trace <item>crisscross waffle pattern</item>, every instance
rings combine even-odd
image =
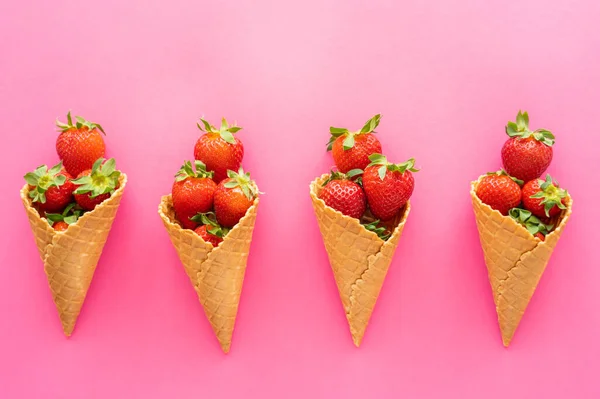
[[[508,216],[504,216],[481,201],[476,194],[477,186],[483,175],[476,181],[471,183],[471,196],[479,234],[494,299],[504,346],[509,346],[528,304],[532,297],[554,249],[572,212],[572,199],[567,197],[567,208],[552,223],[556,225],[556,229],[546,236],[545,241],[540,241],[532,235],[521,225]]]
[[[351,334],[355,345],[359,346],[362,340],[401,235],[410,210],[409,202],[398,218],[396,226],[391,237],[386,241],[381,240],[376,234],[365,229],[357,219],[346,216],[325,204],[318,196],[324,182],[329,175],[325,174],[310,183],[310,194],[320,230],[349,325]]]
[[[29,197],[29,187],[25,184],[20,193],[42,261],[54,302],[58,311],[65,335],[71,335],[82,307],[105,243],[118,209],[128,178],[123,174],[120,181],[120,188],[108,199],[96,207],[93,211],[85,213],[75,224],[70,225],[65,232],[56,232],[38,212],[33,206]]]
[[[259,201],[258,197],[245,215],[216,248],[212,246],[191,230],[182,228],[176,220],[173,208],[171,195],[162,197],[158,212],[191,282],[198,295],[201,304],[217,338],[224,352],[229,352],[238,308],[257,211]]]

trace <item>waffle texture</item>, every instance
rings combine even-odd
[[[216,248],[206,242],[192,230],[182,228],[176,220],[173,208],[171,195],[162,197],[158,212],[170,237],[171,241],[198,296],[201,304],[223,351],[229,353],[246,267],[259,201],[258,197],[246,214],[238,223],[225,237],[223,241]]]
[[[310,183],[310,194],[319,227],[329,259],[349,325],[354,344],[358,347],[361,343],[397,246],[410,211],[410,202],[400,214],[394,222],[396,226],[390,238],[386,241],[382,240],[374,233],[365,229],[357,219],[346,216],[325,204],[318,196],[324,182],[329,175],[325,174]]]
[[[572,209],[572,199],[568,196],[566,203],[567,209],[552,221],[556,228],[546,237],[545,241],[541,241],[529,233],[521,224],[486,205],[477,196],[475,191],[482,177],[471,183],[471,196],[481,244],[483,250],[489,278],[494,298],[503,344],[508,347],[531,299],[556,245],[571,215]]]
[[[29,195],[29,188],[27,184],[21,189],[20,194],[44,267],[53,299],[55,304],[66,336],[71,336],[82,307],[100,257],[118,209],[127,181],[126,174],[121,174],[120,186],[111,197],[96,207],[93,211],[85,213],[77,222],[69,226],[65,232],[56,232],[32,205]]]

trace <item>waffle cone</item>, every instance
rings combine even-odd
[[[66,337],[71,335],[82,307],[97,265],[120,203],[127,181],[126,174],[121,176],[120,186],[111,197],[96,207],[93,211],[85,213],[77,222],[73,224],[64,232],[56,232],[48,223],[46,219],[42,218],[33,206],[29,197],[29,187],[25,184],[20,193],[44,268],[52,295]]]
[[[202,306],[222,349],[225,353],[229,353],[238,308],[258,206],[258,198],[239,222],[225,237],[223,241],[216,248],[206,242],[192,230],[182,228],[176,220],[173,208],[171,195],[162,197],[158,212],[170,237],[171,241],[198,296]]]
[[[391,223],[394,227],[391,237],[385,242],[374,233],[365,229],[358,219],[346,216],[325,204],[318,196],[324,182],[329,175],[325,174],[310,183],[310,194],[319,227],[349,325],[354,344],[358,347],[361,343],[401,235],[410,210],[410,202],[405,207]]]
[[[572,209],[572,199],[568,196],[566,203],[567,208],[552,222],[556,227],[551,233],[546,236],[545,241],[541,241],[528,232],[523,226],[511,218],[503,215],[482,202],[475,194],[479,180],[471,183],[471,196],[481,244],[483,251],[496,307],[500,329],[504,346],[508,347],[511,341],[558,241],[571,215]]]

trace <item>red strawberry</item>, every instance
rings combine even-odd
[[[223,117],[220,129],[217,129],[204,119],[201,119],[204,128],[198,123],[197,125],[200,130],[206,133],[199,138],[195,146],[194,155],[195,159],[201,161],[205,164],[208,171],[214,171],[214,180],[218,183],[227,177],[227,171],[230,170],[236,171],[240,168],[244,153],[243,143],[232,134],[236,133],[243,128],[234,125],[230,127]]]
[[[350,179],[355,175],[351,174],[346,175],[342,173],[332,171],[330,176],[324,183],[318,197],[324,201],[326,205],[338,211],[347,216],[359,219],[364,213],[366,209],[366,197],[362,187]]]
[[[33,203],[37,205],[38,210],[44,212],[61,212],[73,199],[73,192],[75,187],[71,180],[71,175],[63,169],[62,162],[49,169],[46,165],[39,166],[34,172],[27,173],[24,177],[30,187],[29,197],[31,198]]]
[[[67,123],[65,124],[57,120],[56,124],[61,132],[56,143],[56,150],[66,169],[72,176],[76,176],[86,170],[90,170],[96,160],[105,156],[105,144],[100,131],[105,135],[103,128],[97,123],[90,122],[79,116],[75,116],[76,122],[73,126],[70,111],[67,115]]]
[[[330,127],[331,137],[327,149],[332,151],[332,155],[336,166],[342,174],[354,169],[364,170],[369,163],[369,156],[373,154],[382,152],[382,148],[380,142],[373,134],[380,121],[381,115],[377,114],[367,122],[359,132],[351,132],[345,128]]]
[[[531,234],[543,241],[545,239],[545,235],[549,234],[553,230],[553,225],[545,223],[545,222],[534,215],[528,210],[520,208],[512,208],[509,212],[509,216],[519,223],[523,225]]]
[[[250,173],[245,173],[241,167],[238,173],[232,171],[228,171],[228,178],[220,182],[215,192],[214,201],[214,207],[218,223],[224,227],[231,228],[237,224],[251,206],[259,193],[257,188],[255,182],[250,179]]]
[[[506,132],[510,137],[503,146],[501,154],[504,168],[508,174],[518,179],[526,182],[538,178],[543,174],[550,164],[553,156],[553,151],[552,147],[555,141],[554,135],[549,131],[544,129],[540,129],[533,131],[529,131],[529,118],[527,112],[523,112],[519,111],[515,122],[508,122],[506,128]]]
[[[119,179],[122,173],[116,170],[116,160],[112,158],[106,161],[102,157],[93,164],[92,169],[81,172],[73,183],[78,186],[74,192],[75,200],[80,207],[87,211],[95,210],[95,207],[110,197],[114,191],[118,189],[120,184]]]
[[[220,226],[216,220],[216,216],[213,212],[206,213],[200,213],[190,219],[201,224],[195,231],[203,240],[211,244],[216,247],[222,242],[225,236],[229,231],[229,230]]]
[[[414,187],[414,178],[411,172],[416,172],[419,170],[414,167],[414,159],[410,159],[406,162],[401,164],[393,164],[388,162],[386,157],[380,154],[373,154],[368,158],[371,162],[365,170],[363,176],[363,185],[367,198],[370,209],[374,216],[382,221],[386,221],[394,217],[404,206],[408,201],[412,194]]]
[[[75,203],[70,203],[61,214],[55,213],[47,213],[45,217],[50,225],[57,231],[65,231],[69,225],[76,223],[79,218],[83,215],[83,209]]]
[[[199,213],[204,213],[208,212],[212,209],[216,184],[212,179],[213,172],[208,172],[205,165],[199,161],[195,161],[195,171],[190,161],[186,161],[177,174],[172,189],[172,198],[174,211],[177,218],[182,226],[187,229],[195,229],[198,223],[190,219]]]
[[[504,171],[493,173],[489,173],[487,176],[483,177],[477,186],[476,194],[481,201],[506,216],[512,208],[518,207],[521,202],[522,195],[520,186],[512,177],[507,175]]]
[[[556,216],[562,209],[566,209],[565,203],[567,195],[566,190],[559,188],[554,182],[550,175],[548,174],[545,181],[540,179],[535,179],[528,182],[524,185],[522,190],[523,196],[523,203],[524,207],[540,218]]]
[[[545,241],[545,236],[541,233],[537,232],[539,233],[534,234],[535,237],[542,241]]]

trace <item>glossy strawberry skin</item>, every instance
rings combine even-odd
[[[382,148],[381,144],[374,134],[367,133],[365,134],[359,134],[354,137],[355,142],[353,147],[347,150],[343,150],[343,143],[347,136],[348,135],[343,135],[335,139],[332,148],[332,155],[336,166],[340,172],[345,173],[353,169],[359,169],[364,170],[370,162],[369,156],[375,153],[382,153]]]
[[[481,201],[489,206],[493,209],[498,211],[503,215],[508,215],[509,210],[516,207],[521,203],[522,197],[521,187],[509,176],[492,174],[482,178],[477,187],[476,194]]]
[[[414,178],[412,173],[407,170],[403,173],[396,171],[387,170],[383,181],[379,175],[380,165],[374,165],[366,168],[363,175],[363,184],[370,210],[376,218],[385,221],[392,219],[402,208],[407,203],[413,192],[414,188]]]
[[[187,229],[195,229],[198,224],[189,219],[199,213],[205,213],[211,211],[213,206],[216,184],[212,179],[208,178],[189,177],[184,180],[173,183],[172,194],[173,207],[177,218],[183,227]]]
[[[207,230],[207,226],[205,225],[201,225],[195,229],[195,231],[204,241],[209,243],[213,245],[215,247],[219,245],[219,243],[223,241],[223,238],[217,236],[213,234],[210,234]]]
[[[234,136],[235,144],[231,144],[226,141],[217,133],[206,133],[199,138],[195,146],[194,153],[195,159],[201,161],[206,164],[206,169],[210,171],[214,171],[214,179],[217,184],[227,177],[227,170],[237,171],[241,165],[244,153],[243,143]]]
[[[53,186],[48,189],[45,194],[46,198],[46,202],[38,205],[39,209],[47,213],[60,213],[73,199],[73,192],[76,187],[71,181],[72,177],[69,173],[63,170],[58,174],[66,177],[65,183],[59,187]]]
[[[338,211],[347,216],[360,219],[366,210],[366,197],[362,188],[355,182],[348,180],[331,180],[321,190],[318,197],[324,201],[326,205]]]
[[[79,129],[75,128],[69,129],[61,133],[57,138],[56,147],[57,152],[66,170],[73,176],[77,176],[84,171],[92,168],[94,162],[105,155],[105,144],[102,136],[98,129],[88,129],[86,126]]]
[[[62,221],[57,221],[59,222],[55,222],[52,227],[53,227],[54,230],[60,232],[66,231],[69,225],[66,222]]]
[[[551,163],[553,155],[553,148],[532,137],[524,138],[518,137],[514,137],[507,140],[504,145],[501,152],[502,160],[504,168],[509,175],[525,182],[539,178],[545,171]]]
[[[540,218],[546,218],[545,207],[544,203],[542,205],[543,198],[530,198],[541,190],[540,184],[544,182],[539,179],[535,179],[528,182],[523,186],[522,193],[523,206],[528,210],[534,215]],[[555,204],[549,211],[549,216],[550,218],[559,214],[561,210]],[[563,205],[565,204],[564,198],[562,201]]]
[[[220,225],[227,228],[231,228],[237,224],[254,202],[255,201],[247,198],[240,187],[227,188],[225,185],[234,179],[228,178],[221,181],[215,190],[214,201],[214,208],[217,220]]]

